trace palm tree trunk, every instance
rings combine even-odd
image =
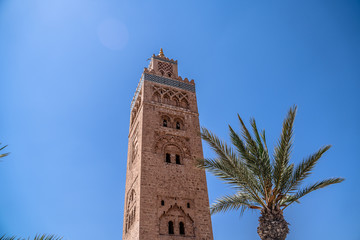
[[[278,207],[274,208],[276,209],[265,209],[265,208],[261,211],[261,215],[259,219],[259,224],[257,232],[262,240],[285,240],[287,235],[289,232],[288,223],[285,221],[282,210]]]

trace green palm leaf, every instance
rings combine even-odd
[[[278,144],[275,148],[274,158],[273,177],[274,184],[276,190],[279,190],[280,186],[283,185],[282,181],[285,181],[284,176],[285,169],[287,169],[291,155],[292,148],[293,130],[293,126],[296,114],[297,109],[296,105],[290,109],[286,118],[283,123],[282,132]]]
[[[296,190],[298,186],[302,183],[303,180],[311,174],[311,172],[321,157],[326,151],[330,149],[330,147],[332,146],[328,145],[320,149],[315,153],[304,160],[296,167],[290,179],[286,188],[286,193],[290,191],[292,191]]]
[[[218,199],[210,208],[212,214],[234,210],[240,210],[240,214],[249,209],[257,209],[261,210],[261,215],[259,222],[258,234],[263,239],[285,239],[289,231],[288,224],[284,219],[282,211],[290,205],[311,192],[330,185],[342,182],[344,178],[333,178],[321,181],[304,188],[300,189],[299,188],[304,179],[310,175],[316,164],[330,146],[325,146],[296,166],[290,162],[291,154],[293,146],[293,128],[297,107],[293,106],[289,111],[283,123],[282,132],[274,151],[273,158],[270,157],[266,141],[265,131],[259,131],[255,119],[250,119],[252,134],[248,129],[239,115],[238,116],[241,130],[239,134],[230,126],[229,127],[232,146],[221,140],[214,134],[205,128],[201,128],[201,136],[210,146],[216,152],[216,157],[212,159],[201,159],[197,161],[199,167],[207,170],[219,178],[232,186],[236,191],[233,195],[226,195]]]
[[[200,167],[207,169],[223,180],[225,180],[227,183],[234,184],[246,190],[253,198],[257,199],[258,203],[262,205],[262,201],[259,195],[262,191],[261,186],[252,172],[245,163],[238,159],[234,152],[226,143],[222,141],[215,135],[205,128],[202,128],[201,135],[203,139],[209,143],[218,156],[218,159],[209,159],[199,160],[198,165]]]
[[[304,160],[296,166],[290,162],[293,140],[293,128],[297,107],[293,106],[289,111],[283,123],[282,131],[277,145],[274,151],[273,159],[270,158],[266,142],[265,131],[259,131],[255,119],[250,119],[252,134],[238,114],[241,131],[239,135],[230,125],[229,128],[232,146],[221,140],[214,134],[206,128],[201,128],[201,136],[210,146],[216,152],[216,158],[198,160],[198,167],[202,168],[207,170],[236,189],[235,195],[220,198],[212,208],[212,213],[230,209],[235,209],[234,204],[238,201],[240,205],[238,209],[242,211],[247,210],[246,206],[260,206],[263,208],[273,208],[276,206],[286,207],[293,202],[298,202],[298,199],[313,191],[342,181],[344,179],[333,179],[321,181],[308,188],[297,190],[305,178],[309,176],[316,164],[322,156],[331,146],[326,146]],[[230,205],[225,205],[228,200]]]
[[[42,235],[37,235],[33,238],[27,238],[27,239],[14,236],[9,236],[4,235],[0,237],[0,240],[31,240],[29,239],[38,240],[60,240],[64,239],[55,235],[48,235],[44,234]]]
[[[233,195],[227,195],[220,198],[216,200],[214,204],[211,205],[210,210],[211,214],[214,214],[220,212],[224,212],[232,210],[241,210],[241,214],[247,209],[261,209],[261,205],[257,204],[255,199],[252,199],[251,195],[249,195],[245,193],[237,193]]]
[[[2,153],[4,154],[0,154],[0,158],[1,158],[5,157],[9,155],[9,153]],[[4,150],[7,146],[7,145],[0,147],[0,151]],[[1,142],[0,144],[1,146]]]
[[[299,190],[293,195],[286,200],[288,201],[284,201],[285,206],[284,209],[292,203],[296,201],[299,201],[299,199],[310,193],[314,191],[334,184],[343,182],[346,179],[342,178],[331,178],[329,179],[323,180],[315,183],[309,186]]]

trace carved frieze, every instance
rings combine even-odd
[[[154,149],[156,153],[164,153],[165,148],[169,145],[173,145],[179,148],[180,150],[182,155],[186,157],[191,157],[191,153],[189,145],[189,138],[185,137],[182,137],[169,134],[160,134],[159,132],[155,132],[155,142]]]

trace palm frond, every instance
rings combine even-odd
[[[201,128],[201,136],[210,146],[216,153],[220,158],[225,159],[231,158],[235,160],[236,156],[233,151],[224,141],[220,140],[217,136],[207,129],[205,128]]]
[[[0,158],[2,158],[10,154],[8,153],[2,153],[4,154],[0,154]],[[4,150],[8,145],[6,145],[1,147],[0,146],[0,151]],[[0,144],[1,146],[1,142]],[[1,237],[0,239],[1,240]]]
[[[291,194],[287,194],[285,195],[279,200],[278,205],[278,206],[283,207],[285,207],[287,202],[290,202],[288,201],[292,200],[293,196]],[[294,202],[301,203],[299,202],[301,201],[297,200]]]
[[[263,137],[261,137],[257,128],[256,122],[255,119],[250,120],[253,131],[255,135],[259,153],[258,154],[258,158],[259,158],[258,162],[259,168],[260,166],[261,172],[262,180],[266,189],[267,190],[271,189],[272,185],[271,180],[271,163],[266,144],[265,137],[265,133],[263,130]]]
[[[242,132],[242,136],[244,140],[235,132],[231,126],[229,126],[230,134],[231,139],[233,144],[236,148],[241,157],[241,159],[253,173],[259,182],[262,187],[262,194],[266,200],[270,187],[271,189],[271,165],[269,156],[267,150],[267,148],[262,142],[259,132],[258,132],[255,120],[251,119],[251,125],[255,134],[255,141],[252,137],[249,131],[246,127],[240,116],[238,115],[239,120],[241,124]]]
[[[41,235],[36,235],[34,239],[35,240],[61,240],[64,238],[60,237],[59,237],[55,235],[48,235],[45,234]],[[27,239],[30,240],[30,239],[31,238]]]
[[[250,132],[247,128],[245,124],[241,118],[239,114],[238,113],[238,118],[240,122],[242,137],[244,138],[246,145],[246,147],[250,154],[251,154],[255,157],[258,157],[259,151],[258,152],[258,147],[255,140],[253,138]]]
[[[207,158],[209,159],[197,159],[197,167],[208,170],[208,171],[212,173],[217,177],[236,188],[239,190],[244,190],[243,186],[247,184],[245,177],[241,175],[239,177],[238,174],[240,172],[245,171],[247,170],[238,170],[234,168],[230,167],[222,161],[218,159],[213,159]]]
[[[218,157],[217,159],[204,159],[204,163],[199,162],[199,167],[202,167],[212,172],[217,176],[227,181],[228,175],[231,175],[242,187],[246,188],[249,193],[260,202],[262,202],[261,198],[259,195],[259,193],[263,194],[263,190],[259,184],[256,178],[252,172],[245,163],[238,159],[236,155],[230,147],[228,147],[226,143],[222,141],[215,135],[205,128],[202,128],[201,135],[204,140],[209,143],[212,148],[217,153]],[[220,176],[224,173],[224,177]]]
[[[315,153],[310,156],[304,160],[299,164],[295,168],[292,176],[291,179],[286,187],[286,193],[289,192],[296,190],[297,188],[302,182],[306,177],[308,177],[318,161],[326,151],[330,149],[331,145],[328,145],[321,148]]]
[[[205,128],[201,129],[201,136],[210,146],[216,152],[216,157],[212,159],[201,159],[197,161],[198,167],[207,170],[236,189],[237,193],[231,196],[227,195],[219,199],[211,206],[211,213],[224,212],[230,210],[240,210],[242,212],[249,208],[258,209],[268,209],[276,207],[284,209],[294,202],[299,202],[299,199],[311,192],[324,187],[344,181],[344,178],[333,178],[321,181],[299,190],[299,187],[305,178],[309,176],[320,158],[331,146],[327,146],[323,147],[315,153],[304,159],[299,165],[290,164],[290,160],[293,142],[293,128],[297,107],[293,106],[288,112],[282,126],[282,130],[281,135],[274,150],[273,159],[270,157],[266,141],[265,131],[259,131],[255,120],[250,118],[251,129],[251,133],[247,128],[240,116],[238,114],[241,130],[239,134],[229,125],[231,141],[232,145],[229,145]]]
[[[7,234],[5,234],[1,236],[0,235],[0,240],[22,240],[22,239],[15,236],[9,236],[9,237],[5,235]]]
[[[251,196],[245,193],[237,193],[233,195],[227,195],[220,198],[216,200],[214,204],[211,205],[210,210],[211,214],[219,213],[220,212],[224,212],[232,210],[236,210],[240,209],[241,214],[246,210],[250,208],[251,209],[261,209],[261,208],[255,201]]]
[[[251,174],[247,168],[245,164],[240,164],[236,167],[230,165],[228,161],[224,161],[224,159],[197,159],[198,167],[207,170],[212,173],[217,177],[236,188],[238,190],[244,191],[253,197],[259,204],[263,204],[260,196],[259,195],[259,191],[261,191],[261,188]]]
[[[279,192],[278,190],[279,195],[283,196],[284,195],[287,193],[286,190],[288,186],[291,181],[293,174],[294,164],[291,164],[287,166],[282,175],[282,181],[280,182],[280,186],[278,188]]]
[[[254,174],[258,177],[260,177],[260,173],[259,168],[257,164],[256,157],[251,154],[246,145],[246,144],[241,138],[233,129],[230,125],[229,127],[231,140],[233,145],[235,146],[237,150],[240,155],[241,159]]]
[[[264,144],[265,150],[268,154],[268,149],[267,145],[266,138],[265,130],[262,130],[261,135],[262,140]]]
[[[299,199],[310,193],[314,191],[328,186],[331,185],[343,182],[346,179],[342,178],[332,178],[324,180],[315,183],[309,186],[302,189],[298,190],[298,192],[292,195],[283,203],[283,204],[287,205],[284,207],[284,209],[291,204],[296,201],[299,201]]]
[[[284,175],[284,171],[288,166],[292,149],[293,127],[294,122],[296,114],[297,108],[295,105],[289,111],[284,121],[281,135],[277,145],[275,148],[274,158],[273,177],[274,184],[276,189],[278,190],[283,180]]]
[[[45,234],[41,235],[37,235],[33,238],[28,237],[27,240],[31,240],[31,239],[36,240],[60,240],[64,239],[55,235],[48,235]],[[1,237],[0,235],[0,240],[26,240],[25,238],[22,238],[14,236],[10,236],[2,235]]]

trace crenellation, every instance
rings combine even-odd
[[[159,73],[161,72],[155,71],[154,69],[147,67],[149,68],[144,67],[143,74],[149,74],[154,75],[160,77],[168,78],[179,81],[180,82],[191,84],[191,85],[195,85],[195,82],[192,78],[190,82],[188,78],[184,78],[184,79],[180,76],[170,76]]]

